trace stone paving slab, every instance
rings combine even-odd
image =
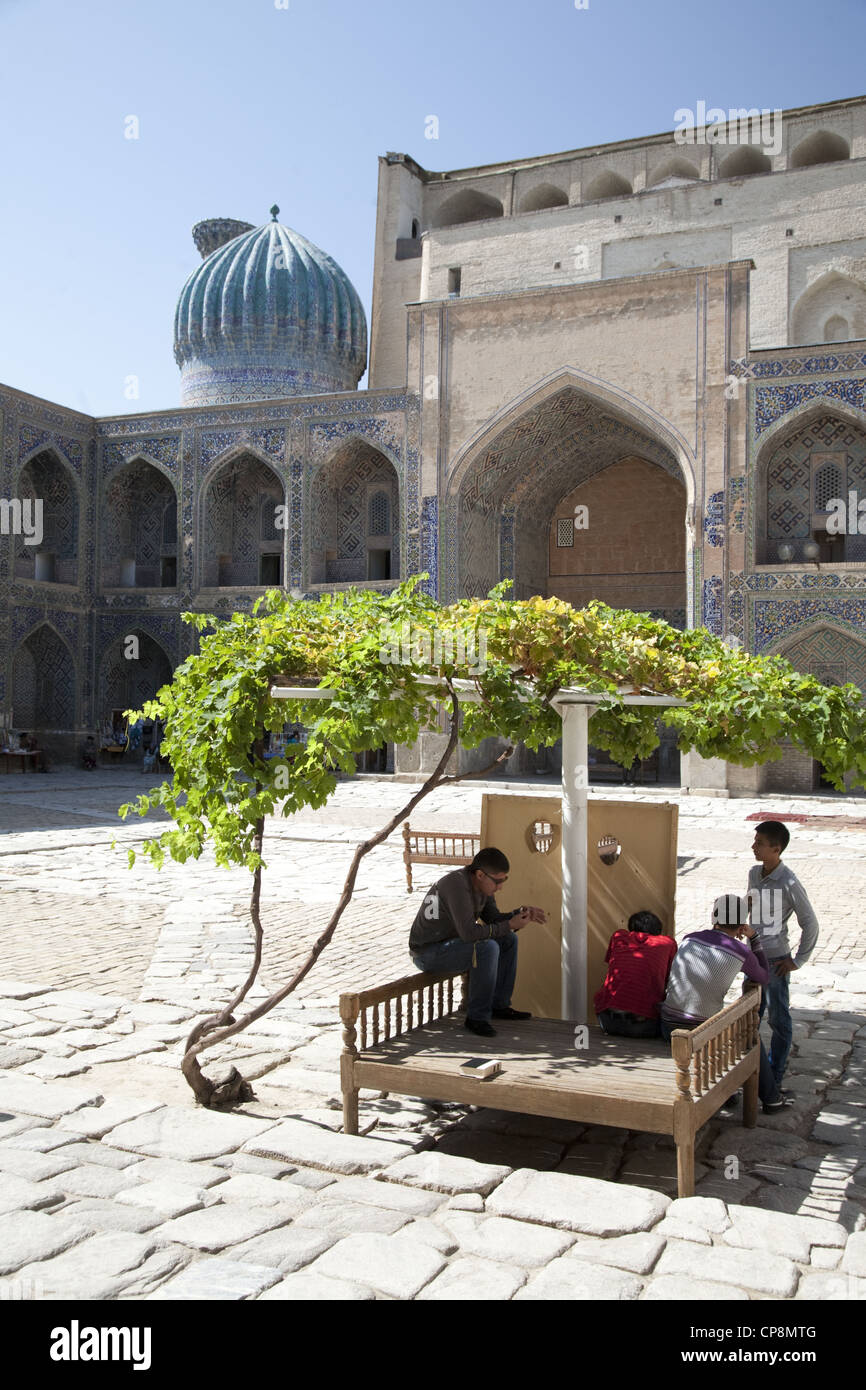
[[[321,1167],[329,1171],[348,1174],[369,1172],[393,1163],[397,1152],[410,1153],[409,1147],[384,1141],[328,1132],[299,1120],[288,1120],[270,1128],[265,1137],[251,1139],[242,1145],[243,1151],[251,1154]]]
[[[364,1284],[392,1298],[412,1299],[438,1274],[445,1264],[444,1259],[430,1247],[399,1234],[393,1235],[353,1235],[341,1240],[316,1260],[310,1272],[346,1279],[353,1283]]]
[[[515,1295],[515,1301],[561,1301],[570,1300],[593,1301],[632,1301],[638,1298],[643,1288],[643,1282],[635,1276],[618,1270],[591,1266],[575,1259],[563,1257],[549,1264]]]
[[[0,1275],[7,1275],[27,1264],[46,1260],[61,1253],[88,1234],[86,1228],[72,1216],[48,1215],[41,1211],[20,1210],[3,1216],[2,1241],[0,1245]]]
[[[237,1300],[254,1297],[280,1281],[281,1274],[278,1269],[216,1256],[202,1259],[191,1265],[148,1296],[149,1301],[191,1300],[200,1301]]]
[[[532,1170],[519,1170],[506,1179],[487,1200],[487,1209],[501,1215],[600,1236],[625,1234],[649,1229],[661,1219],[670,1203],[670,1199],[656,1192],[623,1184],[607,1184],[597,1180],[558,1173],[538,1173]]]
[[[418,1301],[504,1301],[510,1299],[526,1281],[526,1274],[524,1270],[488,1259],[467,1257],[454,1260],[430,1283],[418,1294]]]
[[[799,1269],[790,1259],[753,1250],[735,1250],[716,1247],[709,1250],[686,1244],[680,1245],[670,1240],[655,1270],[660,1275],[682,1275],[730,1285],[776,1298],[790,1298],[795,1292],[799,1277]]]
[[[265,1210],[248,1209],[234,1204],[214,1206],[202,1211],[196,1211],[161,1224],[151,1233],[158,1242],[182,1245],[206,1252],[218,1252],[288,1223],[291,1219],[291,1209],[269,1208]]]
[[[182,1160],[209,1159],[232,1151],[240,1145],[274,1127],[274,1121],[255,1119],[246,1116],[180,1107],[164,1107],[114,1127],[108,1136],[111,1146],[155,1157]]]
[[[115,1298],[129,1290],[130,1286],[147,1280],[148,1272],[163,1278],[179,1266],[189,1257],[182,1251],[158,1251],[152,1234],[118,1233],[94,1236],[52,1259],[28,1264],[18,1271],[18,1278],[33,1280],[42,1285],[44,1298],[71,1300]]]
[[[19,1114],[32,1115],[40,1118],[55,1119],[82,1108],[100,1104],[104,1099],[100,1092],[57,1085],[22,1076],[19,1072],[1,1071],[0,1076],[0,1108]]]
[[[480,1163],[474,1160],[437,1153],[422,1153],[405,1157],[396,1162],[391,1162],[381,1176],[386,1180],[450,1194],[472,1192],[486,1195],[512,1171],[506,1166]]]
[[[258,1301],[300,1301],[316,1303],[329,1303],[335,1301],[370,1301],[376,1298],[372,1289],[364,1285],[326,1276],[316,1273],[303,1271],[292,1275],[267,1290]]]

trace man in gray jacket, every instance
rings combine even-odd
[[[495,892],[507,881],[510,863],[502,852],[492,847],[480,850],[469,866],[448,873],[429,889],[416,915],[410,933],[409,950],[415,964],[420,970],[445,974],[469,971],[469,994],[465,1027],[480,1036],[495,1036],[496,1031],[490,1024],[491,1017],[513,1020],[530,1018],[530,1014],[512,1009],[510,1003],[517,970],[517,931],[530,922],[545,922],[546,914],[537,907],[523,907],[502,914],[495,903]]]

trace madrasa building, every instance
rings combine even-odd
[[[386,591],[402,578],[427,571],[429,591],[446,603],[512,578],[516,598],[553,594],[579,606],[593,598],[713,632],[760,654],[780,653],[824,681],[866,683],[866,538],[857,527],[859,498],[866,500],[866,97],[774,113],[695,113],[667,134],[435,174],[398,152],[380,158],[369,362],[365,314],[357,292],[333,259],[280,221],[278,207],[259,226],[223,218],[198,223],[192,234],[202,258],[181,290],[173,328],[182,404],[160,412],[97,418],[1,386],[3,533],[0,537],[0,716],[8,728],[33,730],[50,755],[78,762],[83,742],[117,712],[151,697],[195,645],[181,611],[247,612],[264,587],[282,586],[311,598],[355,584]],[[816,789],[821,769],[793,749],[771,765],[749,770],[677,755],[665,739],[658,760],[661,778],[723,793]],[[388,750],[388,768],[410,774],[429,764],[441,740],[431,732],[415,748]],[[826,521],[840,498],[854,503],[845,533],[829,534]],[[21,534],[28,503],[43,505],[41,536]],[[536,767],[519,749],[514,766]]]

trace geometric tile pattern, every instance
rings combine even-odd
[[[246,454],[225,463],[211,480],[205,495],[202,552],[200,558],[203,587],[222,587],[257,586],[260,582],[260,555],[275,550],[274,537],[279,535],[275,548],[282,550],[281,534],[274,531],[277,505],[285,503],[283,483],[273,471],[253,455]]]
[[[391,541],[391,579],[399,579],[399,530],[392,527],[392,520],[399,517],[399,480],[393,464],[379,451],[364,441],[350,439],[340,445],[327,461],[318,468],[312,479],[310,490],[310,583],[341,583],[364,581],[367,576],[368,537]]]
[[[826,627],[820,627],[803,638],[783,648],[782,653],[798,671],[814,675],[826,684],[839,685],[849,681],[866,690],[866,641]]]
[[[113,709],[140,708],[144,701],[154,698],[159,688],[171,680],[172,665],[163,649],[148,635],[138,631],[133,624],[129,624],[129,633],[115,640],[105,651],[100,664],[96,718],[99,723],[110,717]],[[125,651],[134,649],[124,641],[126,635],[138,636],[138,659],[126,658]]]
[[[177,495],[166,477],[151,465],[139,458],[113,475],[106,489],[102,527],[103,545],[102,584],[107,587],[120,585],[123,581],[121,561],[135,561],[135,586],[154,587],[161,585],[161,558],[177,556]]]
[[[20,645],[14,655],[12,685],[14,727],[18,730],[62,730],[74,728],[75,715],[75,661],[72,654],[53,629],[44,623]]]
[[[37,549],[54,554],[54,582],[68,584],[77,583],[78,494],[65,466],[59,462],[55,454],[46,451],[30,458],[21,471],[18,483],[18,496],[23,499],[42,500],[43,533],[41,545],[27,544],[23,536],[18,539],[16,546],[15,574],[19,579],[35,578],[35,556]]]
[[[725,535],[725,517],[724,492],[720,491],[710,494],[705,508],[704,525],[704,536],[709,546],[720,547],[724,545]]]
[[[762,387],[757,389],[755,409],[756,433],[759,435],[783,415],[809,399],[822,398],[844,402],[861,409],[866,409],[866,379],[860,378],[798,383],[791,383],[785,386]]]
[[[787,635],[808,627],[830,621],[849,631],[855,636],[866,631],[866,598],[827,597],[774,599],[770,600],[756,599],[754,603],[754,648],[758,653],[777,644]]]
[[[724,583],[721,576],[714,576],[703,580],[703,609],[702,624],[713,635],[722,636],[724,629]]]

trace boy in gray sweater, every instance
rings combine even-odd
[[[807,963],[817,943],[819,931],[817,918],[799,879],[780,859],[790,840],[790,832],[781,821],[769,820],[757,825],[752,847],[757,863],[749,870],[748,883],[751,922],[758,932],[758,943],[763,949],[769,969],[769,977],[763,993],[761,1016],[767,1010],[771,1030],[770,1063],[776,1082],[781,1085],[792,1042],[792,1025],[789,1006],[789,975]],[[797,954],[792,956],[787,924],[793,914],[801,930]]]

